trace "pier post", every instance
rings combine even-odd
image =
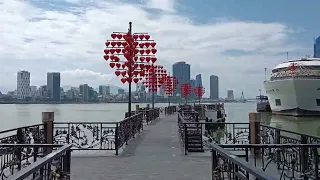
[[[249,139],[250,137],[249,142],[251,144],[260,144],[260,131],[261,115],[260,113],[252,112],[250,113],[249,114],[249,132],[250,134]],[[252,148],[251,151],[251,153],[255,153],[253,154],[259,156],[261,155],[261,149],[259,148]]]
[[[138,114],[140,110],[140,109],[139,105],[136,105],[136,114]]]
[[[205,105],[203,104],[201,104],[201,109],[200,114],[201,112],[200,117],[201,119],[205,119],[206,118],[205,115]]]
[[[42,112],[42,122],[44,125],[44,129],[46,141],[47,144],[54,144],[53,140],[53,136],[54,130],[53,131],[54,125],[53,126],[54,118],[54,112]],[[52,152],[52,148],[47,148],[44,152],[48,154]]]

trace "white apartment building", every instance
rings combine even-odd
[[[24,99],[28,97],[30,97],[30,72],[26,71],[19,71],[17,74],[17,98],[20,99]]]

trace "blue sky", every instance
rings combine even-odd
[[[196,1],[188,0],[138,0],[134,1],[124,0],[105,1],[91,0],[54,0],[6,1],[0,0],[0,64],[0,91],[14,90],[16,86],[16,71],[21,70],[27,70],[31,72],[31,84],[39,86],[46,83],[46,71],[59,71],[62,75],[62,85],[76,86],[85,83],[95,87],[101,84],[111,84],[126,88],[116,76],[113,71],[103,59],[104,42],[108,39],[113,31],[126,31],[129,21],[133,22],[134,32],[149,32],[156,41],[158,49],[157,56],[160,64],[170,71],[172,63],[179,61],[185,61],[191,65],[191,72],[193,79],[198,72],[202,74],[204,87],[209,91],[209,76],[213,74],[220,76],[220,96],[225,98],[227,89],[235,89],[236,96],[240,97],[242,89],[247,97],[252,97],[259,93],[258,89],[263,89],[264,67],[268,68],[268,74],[273,67],[286,60],[286,52],[289,52],[289,57],[294,58],[308,54],[312,55],[313,37],[320,35],[318,31],[320,25],[317,21],[317,9],[320,5],[320,1],[312,0],[307,2],[295,0],[247,0],[243,1],[229,0],[200,0]]]

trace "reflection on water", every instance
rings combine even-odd
[[[269,124],[270,126],[280,128],[286,130],[308,134],[318,136],[320,136],[320,118],[318,117],[299,117],[287,116],[275,115],[271,115],[268,113],[269,115],[265,115],[263,119],[265,123],[265,124]],[[267,123],[268,121],[268,116],[269,118],[269,123]]]

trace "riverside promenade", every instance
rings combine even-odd
[[[74,157],[71,161],[71,175],[72,179],[86,180],[91,179],[96,179],[117,180],[121,179],[134,180],[161,180],[165,179],[170,180],[206,180],[211,178],[211,173],[210,169],[211,165],[211,158],[191,157],[185,156],[181,148],[177,120],[177,114],[164,116],[145,127],[143,132],[136,136],[118,157]]]
[[[161,180],[165,179],[174,180],[199,180],[210,179],[214,180],[233,179],[255,179],[264,180],[287,179],[319,179],[319,159],[320,137],[289,131],[261,124],[259,113],[249,113],[249,123],[236,123],[228,122],[222,112],[224,112],[223,104],[187,106],[178,107],[174,106],[166,107],[164,111],[159,109],[139,108],[129,117],[117,122],[54,122],[54,112],[43,112],[42,124],[20,127],[0,132],[0,179],[18,180],[23,179],[75,179],[86,180],[90,179],[117,180],[121,179],[128,180]],[[215,112],[216,117],[212,117],[208,120],[206,112]]]

